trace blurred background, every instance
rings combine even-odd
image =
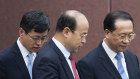
[[[89,33],[87,38],[87,42],[78,53],[75,54],[75,58],[77,62],[80,59],[93,49],[97,47],[104,38],[105,37],[103,27],[103,21],[107,13],[111,11],[118,10],[123,10],[129,13],[130,13],[134,20],[135,25],[134,32],[137,34],[135,39],[132,42],[128,49],[135,53],[138,57],[140,62],[140,39],[139,33],[140,35],[140,27],[139,29],[140,23],[140,0],[0,0],[0,51],[9,46],[15,42],[19,36],[18,34],[18,30],[22,16],[28,11],[33,10],[40,10],[46,12],[49,16],[51,24],[51,29],[49,35],[51,37],[54,35],[56,24],[59,17],[64,11],[73,9],[81,11],[85,14],[89,22],[90,26]]]

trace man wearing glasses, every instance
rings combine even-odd
[[[86,42],[86,37],[88,33],[89,25],[87,19],[84,14],[78,11],[74,10],[68,10],[62,14],[58,20],[55,34],[51,41],[48,43],[42,48],[40,50],[38,53],[38,55],[34,63],[33,72],[33,79],[80,79],[75,64],[73,57],[73,53],[77,53],[77,52]]]
[[[1,52],[0,53],[0,79],[32,79],[32,68],[35,57],[36,59],[36,54],[41,47],[47,42],[48,38],[48,35],[47,37],[50,28],[50,24],[48,16],[44,12],[40,11],[30,11],[26,13],[25,14],[22,18],[21,22],[20,23],[19,34],[20,36],[15,43],[11,46],[5,49]]]
[[[104,21],[104,24],[105,38],[97,48],[92,51],[86,56],[79,61],[77,65],[81,78],[82,79],[140,79],[139,70],[139,64],[137,56],[133,53],[128,50],[127,49],[133,39],[135,38],[136,34],[133,32],[134,28],[134,23],[132,17],[127,12],[121,11],[112,11],[114,12],[110,12],[106,17]]]

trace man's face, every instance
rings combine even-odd
[[[134,32],[133,31],[133,25],[131,21],[129,20],[125,20],[119,19],[115,21],[115,27],[116,29],[112,32],[111,32],[108,30],[106,30],[106,40],[105,41],[110,48],[117,53],[120,52],[121,52],[125,51],[130,44],[133,38],[133,36],[135,36]]]
[[[71,32],[71,35],[68,40],[67,46],[70,52],[73,53],[77,52],[83,45],[85,42],[86,44],[86,37],[88,33],[89,25],[87,20],[81,20],[77,22],[76,30],[73,32]]]
[[[31,33],[30,31],[27,35],[25,32],[21,27],[19,31],[20,35],[20,39],[19,39],[22,44],[28,51],[33,52],[38,52],[39,49],[47,42],[48,36],[47,37],[48,33],[48,30],[46,30],[46,31],[42,33],[34,32],[33,28],[31,31]]]

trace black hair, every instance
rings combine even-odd
[[[121,10],[116,10],[118,11],[113,11],[111,12],[105,17],[104,22],[104,30],[107,29],[111,31],[112,33],[115,29],[115,25],[114,25],[116,20],[119,19],[127,20],[131,20],[133,24],[134,27],[134,24],[133,19],[130,14],[126,12]]]
[[[64,14],[62,14],[58,20],[57,24],[56,31],[60,31],[60,32],[66,27],[70,28],[71,31],[74,32],[76,28],[76,21],[74,17],[68,15],[67,16],[65,12]]]
[[[47,14],[41,11],[30,11],[26,13],[25,13],[23,17],[22,18],[21,23],[20,21],[20,26],[25,32],[27,35],[33,28],[35,32],[42,33],[46,31],[47,29],[49,32],[50,28],[50,22]]]

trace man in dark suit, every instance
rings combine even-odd
[[[48,38],[48,35],[47,37],[50,27],[50,25],[48,17],[44,12],[40,11],[29,11],[23,16],[21,21],[20,23],[19,34],[20,36],[16,42],[11,46],[5,49],[1,52],[0,53],[0,79],[32,79],[32,65],[34,60],[36,56],[36,52],[44,45]]]
[[[135,33],[133,32],[134,24],[132,17],[127,12],[121,11],[112,11],[114,12],[110,12],[106,17],[104,21],[104,24],[105,38],[97,48],[92,51],[86,56],[79,61],[77,65],[79,73],[80,73],[81,79],[140,79],[139,75],[139,64],[137,56],[133,53],[127,50],[127,48],[132,40],[135,38]]]
[[[73,61],[72,54],[77,52],[86,41],[86,37],[88,32],[89,25],[87,20],[85,16],[81,12],[74,10],[68,10],[62,14],[58,20],[55,34],[51,41],[42,48],[40,50],[38,53],[38,55],[34,63],[33,72],[33,79],[79,79],[79,76],[76,69],[74,59]]]

